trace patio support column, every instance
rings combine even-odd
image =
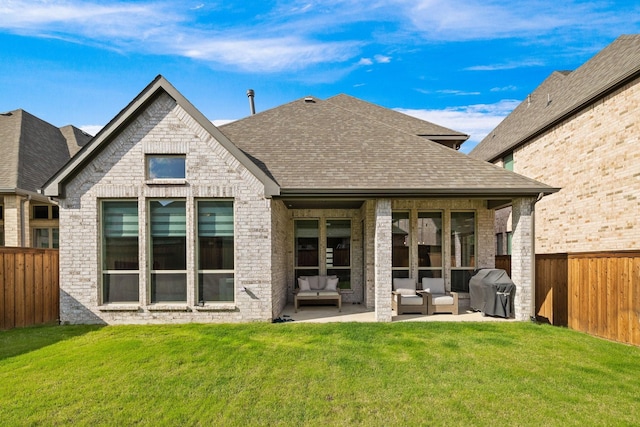
[[[375,317],[377,322],[390,322],[392,319],[392,311],[391,296],[392,288],[391,284],[392,248],[392,219],[391,200],[387,199],[380,199],[376,201],[375,216],[374,254],[375,266]]]
[[[535,198],[517,198],[512,201],[513,236],[512,238],[511,277],[516,287],[516,293],[514,302],[515,316],[516,320],[528,320],[535,315],[534,297],[535,293],[535,253],[534,218],[533,214],[534,210]]]

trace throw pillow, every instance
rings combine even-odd
[[[311,290],[309,282],[307,279],[298,278],[298,286],[301,292],[302,291],[309,291]]]
[[[325,290],[330,291],[337,291],[337,287],[339,280],[338,278],[327,278],[327,280]]]

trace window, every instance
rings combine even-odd
[[[102,208],[102,293],[102,303],[139,302],[139,265],[138,242],[138,205],[136,201],[102,201]]]
[[[198,299],[199,303],[234,301],[234,214],[232,201],[207,201],[198,201]]]
[[[509,153],[503,157],[503,161],[504,169],[511,171],[515,170],[514,169],[514,158],[513,153]]]
[[[512,241],[513,233],[509,231],[508,233],[507,231],[507,250],[506,254],[509,255],[513,254],[512,253]]]
[[[442,272],[443,265],[442,254],[442,212],[418,212],[417,233],[416,237],[418,248],[418,282],[421,283],[423,277],[443,277]]]
[[[5,246],[4,229],[3,210],[3,206],[4,205],[0,204],[0,246]]]
[[[59,207],[55,205],[32,205],[32,219],[59,219]]]
[[[151,274],[151,303],[166,302],[186,302],[186,209],[184,200],[161,199],[149,201],[151,260],[150,258]]]
[[[339,279],[339,288],[351,289],[351,221],[347,219],[334,220],[326,220],[326,254],[325,258],[327,271],[327,275],[336,275]]]
[[[503,251],[504,251],[503,233],[497,233],[496,236],[496,255],[505,255]]]
[[[319,275],[319,220],[296,220],[294,224],[295,244],[295,277],[306,276]]]
[[[469,280],[475,268],[475,257],[476,253],[475,242],[475,212],[451,212],[451,291],[457,291],[468,292],[468,286]]]
[[[0,220],[1,220],[5,219],[3,217],[3,206],[4,205],[0,204]]]
[[[33,247],[40,248],[52,248],[56,249],[59,248],[59,228],[33,228]]]
[[[409,212],[392,212],[392,278],[406,278],[410,277],[410,249],[410,229]]]
[[[153,180],[160,179],[185,179],[186,175],[185,161],[186,156],[182,155],[146,155],[147,167],[147,179]]]

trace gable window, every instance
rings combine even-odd
[[[410,229],[409,212],[392,212],[392,278],[406,278],[410,277],[410,246],[411,242],[410,233]]]
[[[295,252],[295,277],[319,275],[319,221],[314,219],[312,220],[296,220],[294,224]]]
[[[476,248],[476,228],[475,212],[451,212],[451,290],[455,291],[468,292],[469,281],[475,268]]]
[[[504,169],[511,171],[515,170],[514,169],[514,158],[513,153],[509,153],[503,157],[503,161]]]
[[[186,209],[184,200],[166,199],[149,201],[150,229],[150,242],[151,254],[150,265],[151,269],[150,274],[151,279],[150,298],[152,303],[167,302],[186,302],[187,297],[186,292]]]
[[[139,302],[139,262],[138,239],[138,201],[127,201],[103,201],[101,205],[102,235],[101,243],[102,249],[102,303]]]
[[[232,201],[219,201],[203,200],[197,202],[198,218],[198,297],[199,303],[212,302],[223,302],[234,301],[234,210]]]
[[[340,288],[351,289],[351,220],[347,219],[334,219],[326,221],[326,254],[325,258],[327,275],[336,275],[339,279],[339,284]]]
[[[146,167],[147,179],[151,180],[174,179],[186,179],[185,155],[146,155]]]
[[[418,212],[417,233],[416,237],[418,250],[418,282],[421,283],[423,277],[428,277],[439,278],[443,277],[442,272],[443,265],[442,252],[442,212]]]

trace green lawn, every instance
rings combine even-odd
[[[2,426],[41,425],[223,425],[254,426],[347,425],[408,426],[418,425],[531,426],[624,426],[640,424],[640,348],[605,341],[569,330],[530,323],[491,323],[295,324],[270,324],[88,327],[80,326],[26,328],[0,332],[0,422]]]

